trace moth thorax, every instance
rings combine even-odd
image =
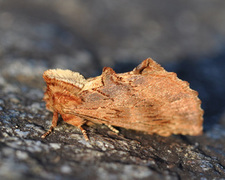
[[[85,85],[86,81],[86,80],[82,75],[77,72],[73,72],[69,70],[55,69],[52,69],[45,71],[43,75],[43,77],[47,77],[48,78],[53,79],[67,83],[71,84],[81,89]]]

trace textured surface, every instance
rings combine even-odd
[[[20,1],[12,0],[8,1],[0,0],[0,160],[0,179],[125,179],[214,179],[225,178],[225,70],[225,39],[225,28],[224,13],[225,1],[198,0],[165,2],[155,1],[125,1],[121,2],[100,0],[95,1],[67,0],[69,1],[58,0]],[[70,69],[81,73],[88,77],[100,75],[103,66],[111,66],[117,73],[130,71],[144,59],[150,56],[158,61],[166,70],[177,73],[179,78],[190,82],[191,88],[198,91],[205,112],[204,119],[204,131],[202,136],[194,137],[177,135],[168,137],[161,137],[157,135],[146,135],[130,130],[120,128],[121,135],[117,136],[104,126],[97,126],[93,128],[85,127],[90,135],[90,144],[85,141],[80,130],[61,121],[53,133],[44,140],[39,138],[51,124],[52,114],[45,109],[45,104],[42,100],[45,85],[42,75],[45,70],[52,68]]]

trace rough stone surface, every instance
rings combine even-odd
[[[58,0],[20,1],[12,0],[8,1],[0,0],[0,160],[0,179],[93,179],[112,180],[121,179],[125,180],[136,179],[225,179],[225,52],[225,1],[198,0],[182,1],[174,0],[169,2],[151,1],[106,1]],[[190,82],[192,88],[198,91],[200,98],[203,102],[202,106],[205,111],[204,134],[198,137],[180,136],[161,137],[156,135],[146,135],[142,133],[120,128],[120,135],[116,135],[104,126],[86,127],[91,142],[86,142],[78,129],[61,121],[53,133],[44,140],[39,137],[50,127],[52,114],[45,109],[45,104],[42,100],[45,85],[42,76],[43,71],[50,68],[67,68],[80,72],[86,76],[94,76],[99,74],[103,66],[112,66],[118,73],[130,70],[149,56],[165,66],[166,70],[177,72],[179,77]]]

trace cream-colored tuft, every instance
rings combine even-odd
[[[54,69],[50,69],[46,71],[45,71],[43,75],[44,76],[46,76],[52,79],[55,79],[60,81],[64,81],[64,82],[72,84],[80,88],[84,88],[83,87],[85,84],[86,83],[86,79],[80,74],[78,72],[74,72],[70,70]]]

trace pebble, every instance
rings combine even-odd
[[[23,151],[17,150],[16,153],[17,158],[21,160],[24,160],[28,158],[28,154],[27,153]]]
[[[61,166],[61,172],[64,173],[68,174],[71,173],[72,170],[70,166],[66,165],[62,165],[64,166]]]
[[[21,137],[26,138],[29,133],[30,132],[24,131],[19,130],[21,129],[18,129],[14,130],[19,137]]]
[[[50,143],[50,147],[51,147],[55,150],[56,150],[61,148],[61,144],[59,143]]]

